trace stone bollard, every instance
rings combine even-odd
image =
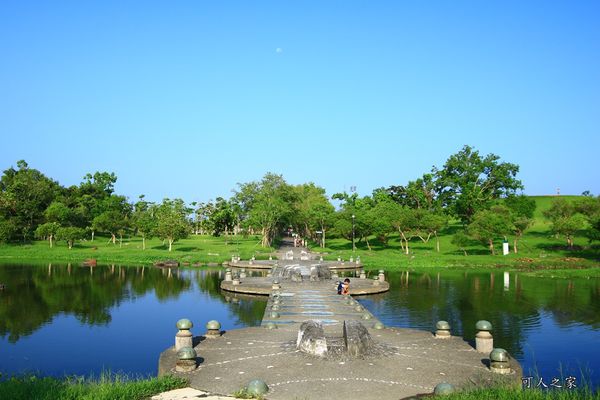
[[[508,352],[501,348],[496,348],[491,351],[489,356],[490,358],[490,370],[495,373],[503,374],[507,374],[511,373],[511,370],[509,360]]]
[[[272,255],[269,255],[269,261],[272,261],[273,260]]]
[[[264,326],[265,328],[270,330],[273,329],[277,329],[277,325],[275,323],[271,322],[267,322]]]
[[[231,258],[231,262],[234,263],[236,261],[235,256],[232,255]]]
[[[370,313],[363,313],[362,318],[364,320],[368,320],[372,319],[372,317]]]
[[[192,347],[193,339],[192,341],[193,336],[190,330],[193,326],[193,323],[188,319],[180,319],[176,324],[178,331],[175,337],[175,350],[178,351],[184,348],[188,347]]]
[[[340,279],[339,278],[339,276],[338,272],[333,272],[331,276],[331,279],[336,280]]]
[[[362,279],[366,279],[366,272],[363,270],[361,270],[360,273],[359,278]]]
[[[240,279],[240,278],[236,276],[236,277],[233,278],[232,283],[235,287],[236,286],[241,284]]]
[[[278,312],[274,311],[272,311],[269,316],[270,318],[275,319],[279,318],[280,316]]]
[[[256,379],[249,382],[246,388],[246,393],[250,395],[254,398],[262,398],[266,395],[269,390],[268,386],[263,380]]]
[[[373,328],[373,329],[377,330],[381,330],[385,328],[384,324],[378,321],[374,323]]]
[[[357,256],[356,259],[356,264],[360,264],[360,256]]]
[[[341,258],[339,255],[337,258],[338,263],[339,262],[341,262]]]
[[[364,311],[364,308],[360,305],[356,305],[354,309],[356,310],[354,311],[360,312]]]
[[[354,258],[351,256],[349,260],[350,263],[353,263],[354,262]]]
[[[225,277],[224,280],[228,282],[233,280],[232,275],[231,269],[229,268],[227,268],[225,273]]]
[[[455,392],[455,388],[452,384],[446,383],[441,383],[437,385],[436,385],[434,389],[434,395],[437,396],[446,396],[451,394]]]
[[[476,323],[476,328],[478,331],[475,338],[476,346],[476,350],[481,353],[489,354],[493,349],[493,338],[490,332],[492,329],[492,325],[489,321],[481,320]]]
[[[239,275],[240,279],[245,279],[247,275],[246,274],[246,270],[243,268],[242,268]]]
[[[175,370],[178,372],[191,372],[195,370],[197,366],[196,360],[197,354],[195,350],[191,347],[185,347],[181,349],[177,352],[178,361],[177,359]]]
[[[273,290],[277,290],[281,289],[281,286],[278,280],[274,280],[272,284],[272,288]]]
[[[321,261],[323,261],[323,256],[320,256],[319,261],[323,262]]]
[[[221,324],[216,320],[212,320],[207,322],[206,326],[207,332],[206,330],[205,336],[208,338],[215,338],[220,337],[221,333]]]
[[[374,277],[373,280],[373,286],[379,286],[380,284],[380,282],[379,277]]]
[[[379,270],[378,278],[380,282],[384,282],[385,280],[384,270]]]
[[[278,304],[273,304],[271,307],[272,311],[279,311],[280,309],[280,305]]]
[[[450,328],[451,330],[450,324],[446,321],[441,320],[436,323],[436,327],[435,338],[444,339],[449,338],[451,337]]]

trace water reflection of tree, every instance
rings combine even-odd
[[[199,287],[212,298],[218,299],[226,304],[231,313],[237,317],[236,326],[258,326],[262,321],[267,300],[267,296],[248,296],[221,291],[220,284],[224,276],[224,270],[220,268],[207,268],[196,272],[196,281]]]
[[[154,289],[157,298],[162,300],[175,297],[190,287],[190,281],[180,277],[173,273],[154,268],[109,266],[85,267],[73,266],[24,266],[3,266],[0,270],[0,281],[7,285],[0,295],[0,336],[8,336],[9,341],[14,343],[21,337],[31,334],[41,326],[51,321],[55,315],[62,313],[74,315],[80,322],[90,325],[105,325],[111,321],[110,308],[118,304],[124,299],[143,295]]]
[[[261,324],[264,314],[268,298],[265,296],[254,296],[224,292],[223,293],[223,297],[227,304],[229,309],[237,318],[236,325],[239,326],[257,326]]]

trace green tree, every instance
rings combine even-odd
[[[146,241],[153,237],[157,227],[156,208],[154,204],[144,200],[144,195],[140,195],[139,200],[134,206],[134,211],[132,217],[132,222],[137,234],[142,237],[142,249],[146,250]]]
[[[524,186],[515,178],[520,168],[515,164],[504,162],[499,162],[499,156],[492,154],[482,157],[477,150],[469,146],[464,146],[459,152],[449,157],[442,169],[433,169],[435,176],[436,188],[435,190],[442,205],[454,215],[461,219],[465,224],[469,223],[478,211],[489,208],[496,199],[513,193]]]
[[[335,210],[333,206],[329,201],[327,197],[324,189],[311,183],[294,186],[297,193],[296,215],[295,223],[304,236],[319,240],[319,245],[324,248],[327,232],[333,223],[333,217]]]
[[[17,162],[17,169],[11,168],[5,170],[0,180],[0,215],[6,221],[3,235],[10,234],[9,240],[16,239],[17,235],[24,241],[30,239],[38,225],[44,222],[44,212],[57,195],[60,189],[59,184],[47,177],[38,170],[30,168],[26,162],[22,160]]]
[[[69,249],[72,249],[75,241],[83,239],[85,236],[85,230],[81,228],[73,227],[59,227],[56,233],[57,240],[66,240]]]
[[[577,231],[585,228],[586,222],[582,214],[578,213],[577,209],[573,203],[568,201],[563,198],[557,198],[553,200],[550,208],[544,211],[544,216],[551,221],[551,231],[557,236],[564,235],[566,239],[568,247],[572,249],[573,247],[573,237]]]
[[[426,173],[420,178],[414,181],[410,181],[406,186],[391,186],[384,190],[391,199],[399,204],[411,208],[434,210],[440,207],[437,201],[436,182],[435,175],[431,173]]]
[[[218,236],[224,233],[226,243],[227,245],[227,238],[235,226],[236,221],[234,212],[230,203],[222,197],[217,197],[214,204],[214,208],[211,213],[210,218],[212,223],[213,235]]]
[[[190,229],[189,223],[187,215],[192,211],[186,207],[182,199],[176,199],[172,200],[168,199],[164,199],[162,203],[156,208],[156,216],[157,220],[156,233],[158,237],[168,242],[168,250],[172,252],[172,244],[178,240],[185,238],[188,236]]]
[[[467,232],[472,237],[489,247],[491,254],[495,255],[494,245],[494,241],[500,238],[504,238],[515,229],[511,221],[510,210],[506,207],[501,205],[497,205],[488,210],[481,210],[474,215],[472,222],[468,226]]]
[[[260,182],[252,182],[243,184],[239,184],[239,188],[236,192],[234,202],[238,204],[241,214],[242,222],[250,231],[259,230],[261,233],[261,245],[264,247],[269,247],[276,235],[286,227],[292,219],[294,212],[294,206],[296,202],[296,194],[291,186],[287,184],[281,175],[271,173],[267,173]]]
[[[588,195],[576,200],[575,205],[575,210],[583,215],[587,221],[588,228],[586,229],[585,234],[590,242],[600,240],[600,196],[594,198],[588,191]]]
[[[432,234],[436,240],[436,251],[440,253],[440,243],[438,233],[448,225],[448,217],[440,212],[431,211],[429,210],[425,210],[420,219],[420,225],[422,230],[427,233],[428,239]]]
[[[529,228],[533,223],[533,218],[536,207],[536,203],[534,199],[524,195],[519,195],[517,196],[509,196],[504,200],[504,204],[510,209],[513,223],[515,228],[515,235],[513,247],[514,254],[518,253],[518,241],[522,236],[525,230]]]
[[[376,227],[374,222],[371,218],[371,210],[375,205],[375,201],[370,196],[358,197],[357,193],[350,194],[345,193],[337,193],[332,196],[333,198],[341,201],[341,209],[336,213],[335,218],[334,228],[337,233],[348,240],[357,239],[359,244],[364,239],[368,249],[372,250],[369,240],[369,236],[374,234]]]
[[[48,222],[43,224],[42,224],[37,227],[35,232],[35,236],[40,239],[47,240],[49,241],[49,247],[52,248],[53,246],[53,241],[56,236],[58,231],[61,227],[60,223],[54,222]]]
[[[381,243],[387,244],[389,234],[393,233],[396,229],[394,223],[398,214],[402,211],[401,206],[393,201],[388,197],[381,197],[367,212],[367,218],[370,222],[373,234],[378,238]]]
[[[461,230],[457,232],[452,236],[451,243],[457,246],[464,254],[464,256],[467,256],[467,253],[466,248],[469,244],[470,240],[469,236],[462,230]]]
[[[14,237],[18,234],[18,228],[14,225],[14,221],[10,219],[5,218],[4,216],[0,215],[0,243],[5,243],[10,241]]]

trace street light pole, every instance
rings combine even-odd
[[[352,214],[352,250],[354,254],[355,248],[355,216],[356,215]]]

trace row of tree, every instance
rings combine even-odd
[[[239,184],[231,198],[187,205],[182,199],[166,199],[158,204],[146,201],[143,195],[134,203],[113,192],[117,178],[113,173],[101,172],[86,175],[79,186],[64,187],[21,161],[4,172],[0,182],[0,241],[30,240],[35,237],[47,239],[51,247],[54,240],[66,240],[70,248],[77,240],[85,238],[93,241],[97,232],[108,236],[113,244],[122,243],[123,236],[140,235],[144,250],[147,238],[160,237],[171,251],[173,243],[191,233],[219,235],[260,234],[262,246],[270,246],[276,237],[291,231],[316,241],[324,248],[327,237],[336,236],[365,243],[370,248],[369,238],[375,237],[385,245],[392,234],[398,234],[402,250],[408,254],[410,242],[414,240],[428,241],[434,239],[436,250],[440,251],[439,235],[453,219],[461,221],[463,228],[452,239],[463,250],[472,239],[480,241],[494,253],[494,241],[512,235],[514,252],[518,250],[518,240],[532,224],[536,204],[534,200],[516,193],[524,187],[516,177],[519,169],[515,164],[503,162],[494,153],[483,157],[473,148],[465,146],[457,153],[450,156],[444,165],[405,185],[377,189],[369,196],[360,197],[355,193],[336,193],[331,197],[339,203],[337,211],[322,188],[312,183],[289,185],[281,175],[268,173],[259,181]],[[600,197],[585,196],[574,204],[558,199],[545,214],[552,222],[552,230],[558,235],[564,235],[570,247],[574,233],[585,228],[590,240],[600,240]]]

